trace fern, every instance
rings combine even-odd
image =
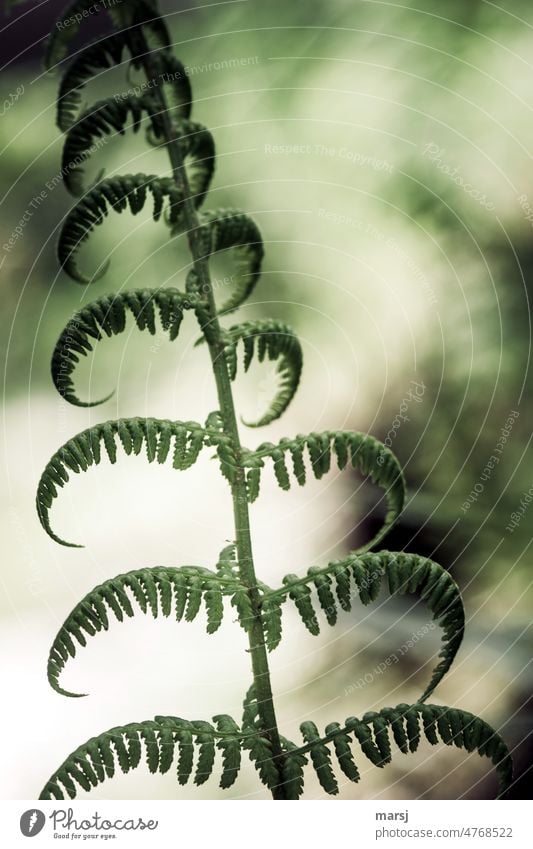
[[[215,745],[224,752],[224,759],[220,785],[224,788],[230,787],[237,778],[240,765],[240,745],[241,738],[237,725],[230,717],[222,715],[214,718],[216,727],[204,721],[188,721],[175,717],[158,716],[152,721],[147,721],[114,728],[88,741],[70,754],[45,785],[39,798],[45,800],[70,798],[75,798],[79,788],[88,791],[102,783],[107,778],[113,778],[117,770],[127,773],[137,767],[144,761],[151,773],[167,773],[176,759],[177,780],[181,784],[186,784],[193,775],[193,756],[198,753],[197,767],[192,780],[197,785],[204,783],[213,772],[215,759]]]
[[[78,203],[67,217],[60,234],[58,245],[58,258],[62,267],[73,280],[85,284],[92,283],[103,277],[110,265],[107,261],[94,275],[87,275],[79,270],[77,262],[77,250],[88,238],[94,227],[102,224],[110,208],[119,213],[129,208],[132,214],[138,214],[144,207],[148,193],[153,194],[153,219],[158,222],[161,217],[167,200],[168,223],[176,222],[183,206],[183,193],[174,183],[171,178],[159,178],[154,175],[135,174],[102,180]]]
[[[447,571],[437,563],[417,555],[382,551],[374,554],[353,554],[346,558],[331,563],[324,568],[311,567],[306,577],[286,575],[281,589],[267,592],[263,598],[264,618],[268,620],[287,598],[293,601],[304,624],[311,634],[317,635],[320,630],[317,608],[321,608],[329,625],[335,626],[339,609],[349,612],[356,596],[365,606],[376,600],[385,579],[391,594],[414,593],[425,601],[434,619],[443,628],[443,644],[440,654],[441,660],[433,672],[430,682],[419,701],[427,699],[449,669],[462,642],[465,620],[463,605],[458,586]],[[271,651],[281,642],[281,629],[274,626],[271,636],[267,625],[267,644]],[[311,589],[317,593],[315,601]]]
[[[223,600],[226,595],[237,608],[242,627],[247,630],[250,611],[239,604],[241,594],[247,595],[236,577],[225,578],[207,569],[193,566],[145,568],[122,574],[94,588],[83,599],[70,613],[58,633],[51,648],[48,663],[48,680],[52,687],[62,695],[73,696],[82,695],[66,691],[59,686],[59,677],[70,657],[75,658],[77,651],[76,644],[83,647],[87,644],[87,638],[109,628],[110,614],[121,623],[127,617],[134,617],[137,606],[144,614],[150,613],[153,617],[174,615],[175,621],[193,621],[199,613],[203,601],[207,616],[207,634],[215,633],[222,623],[224,612]]]
[[[232,495],[235,523],[234,539],[226,542],[213,571],[199,566],[160,566],[125,572],[96,586],[68,613],[48,653],[48,680],[61,695],[76,696],[59,684],[66,665],[94,635],[141,612],[188,622],[203,614],[209,635],[216,632],[229,612],[247,635],[254,681],[244,699],[241,725],[223,713],[210,722],[167,716],[114,728],[90,740],[69,755],[43,788],[42,799],[74,798],[79,788],[89,791],[119,771],[128,772],[144,761],[151,772],[167,773],[175,763],[177,784],[206,782],[220,763],[220,787],[230,788],[238,777],[243,752],[247,752],[260,780],[275,799],[298,799],[303,793],[307,769],[314,769],[326,794],[338,793],[338,769],[351,783],[360,781],[359,754],[379,768],[391,761],[393,743],[405,754],[416,750],[423,737],[432,745],[442,742],[490,758],[500,777],[500,796],[508,794],[512,779],[511,758],[501,737],[481,719],[457,708],[425,704],[452,664],[463,637],[465,619],[459,589],[447,571],[437,563],[414,554],[374,551],[403,510],[405,485],[401,468],[390,450],[370,435],[347,431],[314,432],[247,449],[241,444],[232,395],[242,350],[244,371],[256,360],[276,362],[278,387],[265,412],[250,427],[266,425],[281,416],[292,400],[301,380],[303,357],[297,335],[281,321],[259,320],[223,327],[221,321],[251,297],[260,276],[264,250],[259,226],[246,213],[231,209],[201,210],[216,166],[214,141],[208,130],[190,118],[192,99],[187,73],[170,48],[171,39],[154,0],[129,0],[103,9],[113,31],[66,62],[72,40],[81,36],[89,0],[76,0],[64,11],[64,19],[76,15],[76,25],[55,28],[47,46],[47,67],[62,66],[56,118],[66,137],[61,168],[66,189],[79,198],[65,219],[58,242],[58,259],[73,280],[89,284],[105,274],[107,263],[91,275],[78,269],[78,251],[111,211],[139,213],[152,196],[154,220],[163,219],[172,238],[185,232],[193,259],[182,288],[139,289],[102,296],[78,311],[61,333],[52,357],[52,380],[63,399],[82,407],[103,402],[79,400],[73,379],[79,359],[90,355],[101,339],[123,333],[130,312],[139,330],[155,334],[157,323],[175,341],[186,310],[194,314],[210,354],[220,407],[208,415],[205,424],[149,418],[129,418],[93,425],[67,441],[50,459],[37,486],[37,511],[43,528],[55,541],[70,546],[51,529],[50,509],[71,476],[99,464],[105,455],[114,464],[120,450],[126,455],[145,453],[149,463],[171,461],[176,470],[191,468],[204,448],[214,452]],[[443,634],[439,660],[419,701],[328,724],[323,734],[310,719],[301,725],[302,743],[295,743],[280,734],[272,690],[268,655],[282,640],[282,613],[286,604],[294,605],[306,629],[317,635],[323,619],[333,627],[341,611],[350,612],[354,603],[372,604],[385,584],[391,595],[411,594],[424,601]],[[356,469],[382,489],[387,508],[382,528],[361,549],[323,567],[312,566],[304,576],[287,575],[279,588],[268,587],[256,577],[249,528],[249,505],[259,497],[262,470],[270,466],[280,488],[287,491],[294,481],[303,487],[309,474],[320,480],[335,462],[339,470]],[[168,150],[172,176],[136,174],[100,177],[88,188],[84,169],[102,140],[144,128],[147,144]],[[145,85],[82,107],[86,83],[120,65],[145,75]],[[230,251],[234,267],[227,296],[216,303],[209,268],[210,257],[222,251]]]
[[[401,704],[393,708],[384,708],[377,712],[367,712],[361,720],[350,716],[341,727],[338,723],[332,723],[326,728],[324,736],[320,735],[315,724],[311,722],[303,722],[300,728],[305,745],[290,750],[292,770],[296,771],[295,760],[309,754],[314,769],[324,790],[332,796],[338,793],[338,785],[332,766],[332,753],[336,757],[343,773],[350,781],[359,782],[360,775],[353,758],[353,748],[358,749],[374,766],[383,767],[391,761],[392,753],[391,738],[403,754],[416,751],[423,735],[432,746],[440,742],[489,758],[496,770],[500,784],[500,797],[504,798],[508,793],[512,779],[512,764],[510,755],[501,737],[483,720],[468,712],[443,706],[416,703],[412,705]]]
[[[241,341],[244,349],[244,371],[248,371],[255,354],[259,362],[263,362],[267,356],[270,361],[279,360],[277,371],[278,373],[279,389],[269,408],[257,422],[243,422],[249,427],[260,427],[270,423],[281,416],[289,405],[297,390],[300,380],[303,363],[302,350],[298,339],[290,327],[280,322],[269,320],[251,321],[231,327],[225,334],[225,351],[231,380],[235,380],[238,367],[238,346]]]
[[[256,223],[247,215],[237,210],[227,209],[200,212],[198,219],[198,244],[199,258],[206,259],[219,251],[232,250],[235,268],[232,278],[235,282],[232,293],[218,311],[219,316],[234,311],[248,299],[259,279],[264,251],[261,235]],[[188,275],[186,284],[188,293],[202,294],[197,272],[193,267]],[[175,234],[180,232],[182,228],[181,219],[172,230]]]
[[[384,489],[388,507],[382,528],[366,547],[371,548],[381,541],[401,513],[405,495],[405,483],[399,463],[390,450],[373,437],[361,433],[340,431],[299,435],[294,440],[284,439],[277,444],[263,443],[254,451],[246,452],[244,466],[249,469],[247,476],[248,497],[251,503],[259,496],[261,473],[266,460],[272,461],[276,481],[282,490],[289,490],[291,485],[291,472],[300,487],[305,485],[307,477],[306,464],[307,460],[315,478],[319,479],[330,471],[332,455],[336,457],[338,468],[342,470],[350,463],[353,468],[357,468]],[[287,465],[289,456],[292,468]]]
[[[72,376],[80,357],[84,357],[93,351],[94,343],[101,340],[104,334],[108,337],[122,333],[126,327],[127,311],[132,313],[138,330],[147,330],[154,335],[156,331],[156,318],[157,314],[162,329],[168,332],[170,341],[177,339],[185,310],[193,308],[197,302],[193,297],[171,288],[154,291],[147,289],[131,290],[120,294],[103,296],[83,308],[73,316],[61,334],[54,350],[51,367],[52,377],[55,387],[65,400],[77,406],[89,407],[103,403],[110,398],[112,393],[100,401],[82,402],[76,396]]]

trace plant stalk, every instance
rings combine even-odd
[[[233,505],[236,544],[240,580],[247,587],[253,613],[252,623],[248,635],[255,691],[262,728],[270,741],[273,758],[279,773],[283,760],[283,755],[273,699],[268,658],[261,617],[261,599],[254,567],[245,474],[242,458],[242,450],[225,352],[222,332],[217,314],[212,282],[210,277],[208,257],[204,256],[199,237],[199,220],[192,198],[180,146],[171,122],[164,91],[158,83],[153,89],[160,103],[160,117],[174,180],[184,192],[184,216],[194,269],[198,277],[202,294],[208,303],[209,332],[206,336],[212,363],[221,414],[225,433],[230,436],[237,461],[234,480],[231,486]],[[140,52],[145,71],[150,81],[158,78],[158,69],[152,58],[141,27],[138,31]],[[273,798],[283,800],[285,796],[280,774],[280,782],[272,791]]]

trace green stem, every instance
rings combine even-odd
[[[261,616],[261,599],[254,567],[245,474],[242,458],[242,450],[225,352],[223,335],[218,318],[212,284],[209,271],[208,257],[204,256],[199,237],[199,221],[192,198],[180,146],[171,122],[164,93],[160,85],[155,85],[153,90],[160,102],[160,117],[175,183],[182,188],[184,196],[184,216],[194,269],[197,275],[201,291],[208,304],[207,310],[209,333],[204,333],[210,351],[224,431],[231,439],[237,462],[231,489],[232,493],[236,544],[240,578],[248,590],[253,612],[252,624],[248,632],[249,644],[255,691],[262,728],[271,744],[273,758],[279,773],[283,758],[282,748],[275,712],[268,659]],[[145,70],[150,80],[156,80],[159,74],[157,65],[152,58],[141,27],[139,31],[139,44]],[[281,781],[272,791],[273,799],[285,799],[285,792]]]

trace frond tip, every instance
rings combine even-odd
[[[444,706],[415,703],[411,705],[401,704],[393,708],[384,708],[378,712],[368,712],[360,720],[354,717],[347,718],[343,727],[334,722],[327,726],[324,737],[320,735],[314,722],[306,722],[300,725],[305,744],[297,748],[292,744],[287,749],[285,756],[284,775],[289,798],[298,798],[303,789],[303,775],[304,759],[309,756],[322,786],[327,793],[334,795],[338,792],[338,784],[331,765],[332,754],[330,750],[332,745],[342,773],[351,781],[358,782],[360,775],[353,759],[353,750],[359,748],[368,760],[378,768],[390,763],[392,755],[390,733],[399,750],[405,754],[417,750],[423,734],[432,746],[442,742],[490,758],[498,776],[500,784],[499,798],[506,798],[512,781],[512,761],[507,748],[499,734],[480,718],[468,712]]]
[[[215,727],[206,721],[187,721],[178,717],[158,716],[152,721],[145,721],[114,728],[90,740],[71,753],[46,784],[38,798],[45,800],[75,798],[80,787],[87,792],[115,775],[118,769],[124,773],[136,768],[144,759],[151,773],[167,773],[177,757],[176,769],[179,784],[186,784],[192,776],[195,754],[197,758],[193,781],[197,785],[204,783],[212,774],[215,761],[215,746],[223,751],[223,767],[220,786],[224,788],[230,787],[237,778],[240,766],[241,735],[237,725],[229,716],[221,715],[214,718]]]
[[[59,684],[59,678],[69,658],[76,656],[78,646],[86,646],[87,638],[109,628],[110,613],[121,623],[125,617],[133,617],[137,606],[144,614],[150,613],[155,618],[159,615],[169,617],[173,612],[176,620],[194,621],[204,602],[207,617],[206,628],[208,634],[216,632],[221,625],[224,613],[224,597],[230,598],[233,606],[238,608],[240,625],[246,630],[251,619],[251,607],[246,589],[235,576],[225,577],[202,567],[194,566],[176,567],[155,567],[131,571],[106,581],[89,592],[69,614],[58,633],[50,650],[47,672],[50,685],[57,692],[65,696],[75,697],[79,695],[65,690]]]

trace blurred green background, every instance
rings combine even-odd
[[[407,3],[341,0],[332,3],[226,2],[203,5],[162,2],[178,55],[188,68],[195,99],[193,117],[212,129],[217,146],[217,170],[207,206],[237,206],[255,216],[267,247],[262,281],[238,318],[275,316],[291,322],[301,337],[306,360],[302,386],[288,413],[260,434],[242,427],[245,445],[316,429],[354,428],[388,440],[404,466],[409,488],[407,508],[385,547],[429,555],[450,569],[464,592],[468,631],[455,665],[432,699],[478,713],[502,732],[516,760],[515,798],[525,798],[531,755],[531,494],[531,277],[533,269],[533,9],[521,0],[504,9],[489,1]],[[43,534],[34,511],[34,491],[47,458],[68,438],[95,421],[135,414],[201,420],[217,405],[206,351],[192,346],[198,334],[191,319],[175,343],[134,331],[104,343],[77,371],[77,386],[95,398],[118,389],[105,408],[71,409],[56,396],[48,372],[53,344],[74,310],[102,293],[143,286],[182,285],[189,260],[185,245],[146,215],[109,216],[80,257],[89,270],[111,255],[109,274],[87,290],[59,273],[54,251],[57,231],[72,202],[58,180],[62,139],[54,123],[57,79],[43,74],[39,64],[43,37],[62,6],[48,1],[26,15],[2,20],[4,101],[0,125],[0,255],[4,405],[5,484],[2,489],[2,660],[6,688],[2,707],[10,727],[4,796],[30,799],[72,748],[108,727],[165,713],[204,719],[219,711],[236,715],[250,679],[245,644],[230,616],[217,636],[206,637],[203,623],[150,622],[141,617],[94,639],[63,674],[67,687],[92,696],[71,702],[49,691],[45,674],[47,653],[59,625],[80,597],[105,578],[144,565],[196,563],[210,567],[233,530],[228,492],[209,460],[185,474],[150,466],[140,459],[92,469],[59,497],[51,518],[60,535],[87,544],[83,550],[62,550]],[[433,630],[384,674],[374,670],[428,621],[424,606],[384,598],[372,608],[357,610],[313,639],[288,611],[283,645],[270,658],[283,733],[294,740],[299,722],[312,718],[318,725],[418,697],[438,652],[439,634]],[[333,473],[297,492],[281,493],[270,479],[251,514],[258,572],[268,583],[338,556],[369,538],[382,517],[376,491],[347,474]],[[381,771],[360,762],[364,779],[357,785],[341,784],[341,798],[491,798],[496,785],[487,761],[455,750],[427,746]],[[165,153],[147,148],[142,133],[112,139],[92,159],[87,171],[167,173]],[[141,769],[93,791],[99,798],[215,798],[222,794],[214,778],[201,789],[177,789],[173,775],[153,777]],[[266,365],[237,383],[236,398],[244,417],[264,408],[276,381]],[[128,86],[123,70],[114,70],[86,88],[86,103]],[[224,798],[265,797],[250,767]],[[232,264],[217,259],[213,270],[222,290]],[[305,798],[322,798],[310,774]],[[22,233],[10,247],[9,240],[23,217]]]

